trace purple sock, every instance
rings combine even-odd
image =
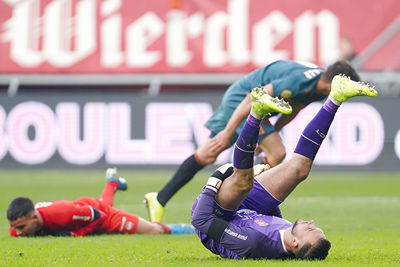
[[[326,136],[328,132],[330,126],[333,120],[338,107],[328,98],[321,109],[317,114],[306,127],[303,132],[299,140],[294,152],[300,154],[313,160],[315,157],[323,140]]]
[[[250,114],[245,123],[237,140],[235,144],[234,150],[233,163],[234,167],[238,169],[248,169],[253,167],[254,159],[254,152],[258,139],[260,127],[260,123],[261,121],[257,119]]]

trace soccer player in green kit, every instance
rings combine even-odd
[[[342,60],[336,62],[325,69],[308,63],[279,60],[252,72],[231,85],[223,96],[222,102],[205,125],[211,132],[209,139],[195,150],[193,155],[189,156],[180,166],[172,178],[158,193],[152,192],[145,195],[145,200],[149,213],[151,221],[161,221],[164,213],[164,208],[169,199],[181,188],[194,177],[197,172],[206,166],[213,163],[224,150],[234,144],[238,137],[251,108],[250,92],[254,87],[261,86],[270,96],[282,98],[292,106],[293,110],[292,114],[280,116],[274,125],[269,122],[268,117],[262,121],[258,141],[258,147],[265,155],[264,163],[268,163],[272,168],[282,162],[286,155],[286,151],[278,132],[297,115],[299,111],[312,102],[323,100],[331,92],[331,81],[335,75],[344,74],[354,81],[360,81],[358,74],[348,61]],[[281,214],[278,208],[276,216]]]

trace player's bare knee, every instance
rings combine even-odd
[[[205,156],[207,157],[203,157],[199,163],[203,165],[209,165],[215,162],[216,160],[216,156],[210,155]]]
[[[310,159],[303,157],[302,158],[298,158],[292,162],[294,163],[290,165],[295,173],[295,175],[296,179],[300,182],[304,181],[308,176],[310,172],[311,168],[312,162]]]
[[[236,172],[233,176],[235,188],[238,192],[243,193],[247,193],[251,191],[254,185],[254,176],[252,172]]]
[[[268,158],[268,163],[269,163],[271,167],[273,167],[279,164],[285,159],[286,155],[286,151],[287,150],[283,149],[277,152],[269,157]]]
[[[201,151],[203,152],[197,151],[196,150],[195,155],[196,159],[198,163],[204,166],[209,165],[215,162],[218,155],[218,154],[213,153],[209,152]]]
[[[285,159],[286,155],[286,150],[284,146],[282,145],[277,144],[272,150],[264,151],[266,155],[266,160],[267,158],[268,164],[272,167],[273,167],[279,164]]]

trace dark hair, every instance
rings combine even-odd
[[[21,217],[29,215],[33,210],[34,212],[34,206],[33,202],[29,198],[23,197],[18,197],[13,200],[10,204],[7,211],[7,217],[9,221],[13,221]]]
[[[295,253],[295,257],[299,259],[314,260],[322,260],[326,258],[328,254],[329,249],[331,248],[331,244],[327,239],[323,238],[322,238],[313,246],[312,247],[310,243],[306,243],[300,250]]]
[[[343,74],[346,76],[350,77],[351,80],[356,81],[360,81],[360,78],[357,72],[349,62],[350,61],[344,60],[339,60],[334,63],[328,67],[324,73],[325,80],[329,82],[331,82],[334,76],[339,74]]]

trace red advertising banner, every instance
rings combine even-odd
[[[143,0],[0,0],[0,72],[4,74],[23,73],[69,74],[150,73],[244,73],[279,59],[288,59],[308,61],[321,65],[327,65],[340,57],[340,39],[348,37],[359,56],[356,61],[364,71],[400,70],[400,1],[396,0],[334,0],[278,0],[265,1],[247,0]]]

